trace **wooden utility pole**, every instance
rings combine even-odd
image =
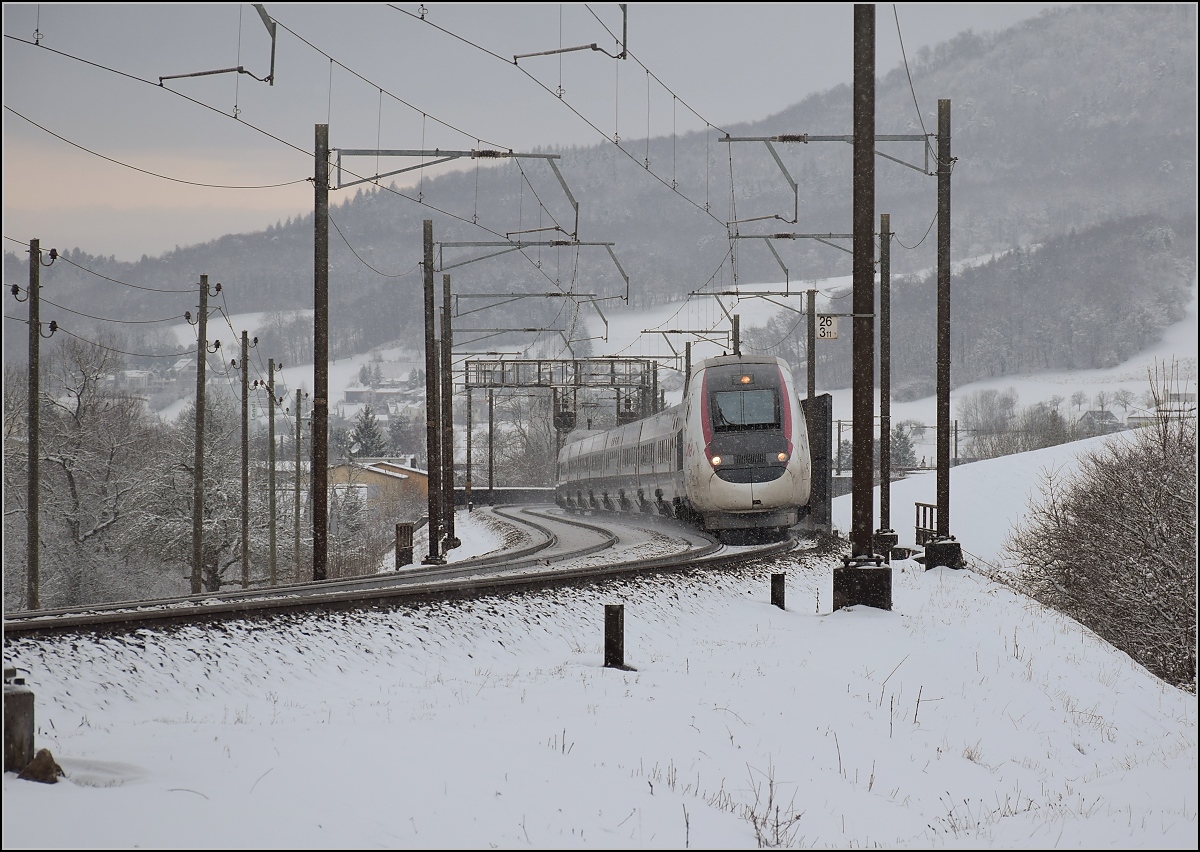
[[[882,557],[874,555],[873,491],[875,312],[874,261],[875,151],[875,6],[870,4],[854,4],[853,156],[853,215],[852,476],[851,555],[843,557],[844,566],[835,567],[833,581],[833,610],[854,605],[864,605],[891,610],[891,566],[881,567]]]
[[[472,439],[473,417],[472,407],[473,403],[472,396],[472,389],[469,383],[469,377],[465,375],[464,380],[466,400],[466,421],[465,425],[466,437],[466,445],[465,496],[465,501],[468,512],[473,510],[471,491],[472,487]]]
[[[440,428],[440,392],[438,347],[434,337],[435,313],[435,289],[433,263],[434,245],[432,220],[423,220],[423,246],[425,330],[427,464],[429,535],[428,555],[423,560],[423,564],[440,564],[444,562],[440,553],[440,542],[442,531],[440,512],[442,499],[441,488],[442,468],[440,450],[441,437]]]
[[[852,514],[851,535],[852,557],[870,557],[873,553],[873,490],[874,330],[874,300],[875,78],[875,7],[857,3],[854,7],[854,75],[853,216],[852,423]]]
[[[317,124],[315,128],[314,275],[314,385],[311,419],[311,467],[310,472],[313,532],[313,581],[324,581],[327,577],[328,510],[328,237],[329,179],[328,175],[329,129],[328,124]]]
[[[274,375],[276,365],[273,359],[268,359],[268,379],[267,380],[269,420],[268,429],[268,467],[269,515],[269,580],[272,587],[277,584],[276,521],[276,473],[275,398]]]
[[[28,610],[40,609],[40,539],[39,525],[40,503],[40,346],[41,332],[40,309],[40,239],[31,239],[30,246],[28,302],[29,333],[28,344],[29,375],[28,380],[28,411],[27,520],[27,540],[26,601]]]
[[[890,435],[891,431],[890,402],[890,214],[880,214],[880,303],[880,431],[880,532],[890,531]]]
[[[302,391],[298,389],[296,393],[295,449],[294,476],[294,577],[297,582],[301,579],[301,512],[302,506],[300,482],[302,459]]]
[[[202,590],[203,569],[202,556],[204,501],[204,437],[207,340],[207,316],[209,291],[208,276],[203,273],[200,277],[197,325],[198,329],[194,442],[193,487],[193,526],[191,594],[200,594]]]
[[[936,490],[937,498],[936,539],[926,545],[926,568],[945,566],[955,569],[963,567],[961,545],[950,533],[950,471],[951,467],[950,382],[951,355],[950,351],[951,219],[951,177],[954,161],[951,155],[951,103],[949,99],[939,99],[938,106],[937,194],[938,198],[937,231],[937,457]]]
[[[807,314],[807,399],[813,399],[815,395],[816,346],[816,323],[815,300],[816,292],[815,288],[810,288],[807,292],[806,308]]]
[[[248,361],[250,344],[247,331],[243,330],[241,337],[241,361],[237,365],[241,374],[241,554],[241,584],[243,589],[249,588],[249,409],[249,394]]]
[[[892,550],[899,538],[891,528],[890,519],[890,455],[891,424],[890,407],[890,349],[890,214],[880,214],[880,252],[879,256],[880,282],[879,310],[880,314],[880,484],[880,527],[876,534],[877,548],[889,564]]]
[[[452,348],[453,344],[451,313],[451,276],[444,273],[441,336],[441,379],[442,445],[442,468],[443,516],[445,529],[445,550],[460,547],[461,543],[455,533],[454,463],[453,450]]]
[[[950,538],[950,486],[950,289],[950,223],[951,205],[950,182],[953,163],[950,151],[950,100],[940,99],[938,103],[938,162],[937,185],[938,207],[937,246],[937,457],[936,491],[937,495],[937,538]]]
[[[495,432],[494,425],[494,390],[489,387],[488,394],[488,478],[489,504],[494,505],[494,436]]]

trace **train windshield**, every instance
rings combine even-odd
[[[778,399],[776,390],[770,389],[755,389],[753,390],[719,391],[712,394],[712,414],[713,428],[715,432],[768,429],[780,429]]]

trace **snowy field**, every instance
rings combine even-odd
[[[952,469],[950,527],[979,571],[924,570],[913,561],[895,562],[892,611],[857,607],[831,612],[833,557],[809,566],[790,556],[770,565],[368,613],[299,617],[115,637],[6,641],[5,664],[20,666],[36,696],[37,746],[49,748],[68,775],[51,787],[3,776],[3,848],[753,848],[768,845],[856,848],[1197,848],[1197,697],[1166,686],[1087,630],[984,578],[999,566],[1001,545],[1046,471],[1070,469],[1100,438]],[[1185,319],[1139,357],[1115,369],[1006,378],[955,389],[952,399],[982,387],[1016,388],[1021,406],[1082,391],[1146,390],[1146,369],[1175,358],[1195,391],[1196,299]],[[611,354],[665,353],[644,328],[717,326],[695,299],[688,307],[610,319]],[[904,545],[913,541],[913,502],[936,502],[933,472],[892,484],[892,524]],[[603,605],[625,603],[627,672],[602,668]],[[456,559],[495,549],[501,540],[494,529],[460,512]],[[893,420],[933,421],[933,398],[892,406]],[[333,398],[356,378],[365,356],[331,365]],[[743,327],[763,322],[775,308],[758,299],[740,302]],[[787,572],[787,611],[770,606],[769,573]],[[834,499],[834,524],[849,530],[850,497]],[[287,368],[289,385],[311,384],[311,365]],[[835,417],[849,418],[847,391],[834,391]],[[848,282],[818,282],[828,292]]]
[[[856,607],[830,612],[833,558],[803,568],[793,556],[773,565],[367,613],[300,617],[98,639],[80,637],[6,643],[6,664],[23,668],[37,700],[37,746],[51,749],[68,777],[53,787],[4,776],[3,848],[756,848],[763,842],[835,848],[1197,848],[1197,699],[1165,685],[1085,629],[976,574],[895,562],[892,611]],[[1067,465],[1093,440],[953,470],[954,531],[970,555],[995,562],[999,538],[1022,512],[1042,468]],[[602,668],[603,604],[624,603],[628,671]],[[771,571],[787,573],[787,610],[769,605]],[[472,540],[473,522],[458,526],[466,551],[489,547]],[[849,497],[835,499],[835,517],[848,521]]]

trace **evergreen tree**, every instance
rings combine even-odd
[[[405,455],[409,454],[417,456],[419,464],[426,464],[425,447],[426,435],[425,424],[417,419],[398,414],[390,418],[388,426],[389,440],[392,453],[399,455]]]
[[[352,443],[358,443],[358,448],[354,454],[360,457],[380,457],[386,452],[387,443],[374,414],[369,405],[363,408],[355,418],[355,425],[351,435]]]
[[[904,423],[899,423],[892,430],[889,448],[889,466],[894,473],[916,467],[917,461],[911,435],[907,430]]]

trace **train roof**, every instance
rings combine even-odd
[[[565,436],[563,444],[564,448],[568,444],[596,435],[604,434],[608,430],[590,429],[574,429]]]
[[[771,355],[727,355],[705,358],[700,362],[699,367],[712,367],[743,364],[778,364],[783,360]]]

